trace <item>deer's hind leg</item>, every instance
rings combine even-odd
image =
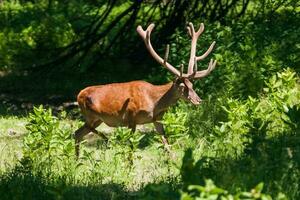
[[[99,133],[95,128],[99,126],[102,122],[102,121],[98,119],[96,120],[86,120],[85,124],[81,127],[75,131],[74,135],[75,143],[75,153],[77,160],[79,156],[80,147],[80,143],[85,135],[86,135],[91,132],[95,133],[104,137],[107,139],[102,133],[100,135]]]
[[[162,141],[166,150],[169,152],[171,152],[168,141],[166,137],[165,131],[162,123],[158,122],[154,122],[153,124],[154,124],[156,130],[161,136]]]

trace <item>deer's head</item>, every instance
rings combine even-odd
[[[192,23],[189,23],[187,27],[188,33],[191,38],[191,47],[190,56],[187,73],[184,73],[183,70],[184,66],[181,64],[180,71],[167,62],[169,53],[169,45],[167,45],[165,53],[164,59],[157,54],[153,48],[150,40],[150,36],[152,31],[154,27],[154,23],[149,25],[146,30],[143,30],[141,26],[137,26],[137,31],[144,41],[146,47],[154,59],[171,72],[176,77],[173,85],[178,93],[179,97],[191,102],[192,104],[196,105],[200,104],[201,100],[195,91],[194,92],[192,81],[198,79],[202,78],[208,75],[214,69],[216,65],[216,61],[211,59],[209,63],[208,68],[205,70],[197,71],[197,61],[203,60],[205,58],[210,54],[215,44],[215,41],[211,44],[207,51],[201,56],[196,56],[196,50],[197,40],[204,30],[204,25],[202,22],[201,24],[197,32],[196,32]]]
[[[201,99],[197,94],[193,88],[193,84],[189,79],[185,78],[176,78],[174,82],[173,81],[173,86],[176,91],[178,96],[186,101],[190,102],[195,105],[196,105],[200,104],[202,100]]]

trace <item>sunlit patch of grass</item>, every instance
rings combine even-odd
[[[1,117],[0,120],[0,153],[1,157],[0,162],[0,172],[9,169],[15,165],[18,159],[22,158],[22,152],[21,148],[22,146],[22,142],[21,138],[22,138],[26,131],[25,126],[26,122],[26,118],[8,117],[7,118]]]
[[[1,138],[4,137],[16,135],[17,136],[23,135],[26,131],[25,127],[26,121],[27,123],[26,118],[10,117],[5,117],[7,118],[1,117],[0,118],[0,136]]]

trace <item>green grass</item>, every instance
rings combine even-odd
[[[209,178],[209,172],[199,168],[193,164],[194,160],[199,162],[214,151],[212,146],[203,138],[196,138],[180,137],[172,144],[172,150],[176,156],[173,160],[162,146],[159,136],[154,133],[152,125],[142,126],[133,137],[145,135],[138,143],[138,147],[133,150],[128,149],[128,144],[116,140],[116,134],[128,131],[124,129],[113,129],[101,124],[97,131],[102,131],[111,139],[106,143],[96,135],[92,134],[86,136],[81,149],[81,158],[76,161],[73,153],[61,156],[53,154],[50,162],[44,161],[39,164],[36,163],[42,160],[44,155],[39,154],[33,164],[29,164],[27,159],[22,159],[24,150],[23,145],[23,139],[28,134],[24,126],[30,120],[26,118],[6,117],[1,119],[0,128],[1,132],[0,143],[1,152],[0,185],[0,193],[6,193],[1,199],[11,199],[11,195],[16,199],[140,199],[179,199],[179,189],[186,184],[202,183],[202,179],[198,176]],[[216,162],[212,167],[213,171],[217,169],[216,174],[223,173],[222,185],[227,187],[231,192],[242,190],[240,181],[252,182],[251,188],[259,183],[259,178],[254,178],[257,182],[253,181],[247,173],[239,168],[226,169],[225,161],[231,164],[227,167],[236,167],[243,164],[242,160],[238,161],[225,159],[220,163]],[[76,120],[62,119],[60,123],[60,129],[69,132],[75,129],[83,123]],[[193,157],[189,157],[185,151],[190,146],[193,150]],[[7,134],[12,130],[16,131],[14,135]],[[232,180],[237,184],[230,186]],[[212,161],[218,157],[211,157]]]
[[[22,139],[26,131],[25,127],[26,121],[26,119],[24,118],[11,117],[5,118],[1,117],[0,120],[0,152],[1,156],[0,165],[0,171],[5,171],[8,169],[12,168],[17,162],[17,160],[21,158],[22,154]]]
[[[132,162],[128,156],[131,152],[120,145],[111,146],[111,141],[106,144],[96,135],[88,135],[85,142],[83,142],[81,151],[82,157],[77,162],[73,156],[66,162],[60,161],[51,169],[53,174],[46,177],[40,175],[34,170],[30,171],[33,176],[22,176],[22,172],[18,171],[19,162],[22,157],[23,138],[26,134],[25,124],[29,121],[25,118],[8,117],[1,119],[0,127],[1,133],[0,141],[1,157],[0,174],[10,174],[6,180],[2,175],[2,183],[0,183],[0,188],[9,185],[18,185],[19,189],[15,190],[19,192],[28,180],[32,185],[36,181],[40,182],[45,188],[31,188],[29,193],[33,193],[38,196],[38,199],[43,197],[44,189],[47,190],[52,187],[57,188],[57,182],[62,182],[59,184],[66,184],[69,189],[62,195],[69,195],[70,190],[78,190],[82,198],[94,199],[93,194],[84,194],[88,190],[92,193],[104,195],[131,198],[135,198],[143,193],[141,192],[145,186],[154,184],[166,183],[171,180],[178,183],[178,178],[180,171],[180,166],[181,158],[184,154],[184,150],[174,146],[173,150],[176,155],[175,160],[170,160],[170,157],[161,144],[159,136],[155,135],[151,126],[146,127],[148,132],[138,133],[136,134],[146,134],[143,141],[140,146],[132,154]],[[81,124],[79,121],[65,120],[60,125],[63,130],[74,130]],[[103,132],[109,137],[113,137],[113,129],[101,124],[98,130]],[[75,199],[78,194],[73,195],[68,198]],[[67,179],[62,181],[61,177],[67,177]],[[86,185],[93,186],[89,189]],[[15,132],[10,136],[9,132]],[[121,187],[122,191],[118,191]]]
[[[44,161],[39,164],[35,164],[42,160],[44,155],[39,154],[32,165],[28,164],[26,160],[22,159],[24,155],[23,140],[29,132],[25,130],[25,125],[29,122],[29,118],[3,117],[0,124],[1,135],[0,140],[1,157],[0,174],[0,194],[5,190],[7,195],[2,199],[10,199],[10,195],[13,195],[15,199],[31,198],[36,199],[44,199],[47,195],[51,199],[99,199],[99,196],[104,199],[138,199],[142,198],[159,199],[179,199],[179,193],[177,190],[182,184],[180,180],[181,166],[182,158],[187,147],[194,147],[194,157],[197,161],[207,149],[207,143],[202,139],[192,140],[186,136],[178,138],[171,147],[173,152],[176,156],[173,159],[164,149],[159,136],[154,130],[153,125],[139,126],[133,137],[139,137],[145,135],[137,144],[139,145],[132,150],[127,143],[127,141],[116,141],[116,134],[129,131],[125,129],[116,129],[110,128],[103,124],[96,129],[103,132],[110,138],[106,144],[99,136],[92,134],[86,136],[85,140],[81,146],[81,158],[77,161],[75,160],[74,151],[61,159],[60,156],[53,155],[53,163],[48,163]],[[60,121],[60,129],[69,132],[76,130],[82,123],[77,120],[64,119]],[[13,131],[13,135],[8,134]]]

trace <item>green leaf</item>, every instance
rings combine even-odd
[[[258,192],[262,192],[264,185],[264,183],[262,182],[258,184],[254,189]]]

